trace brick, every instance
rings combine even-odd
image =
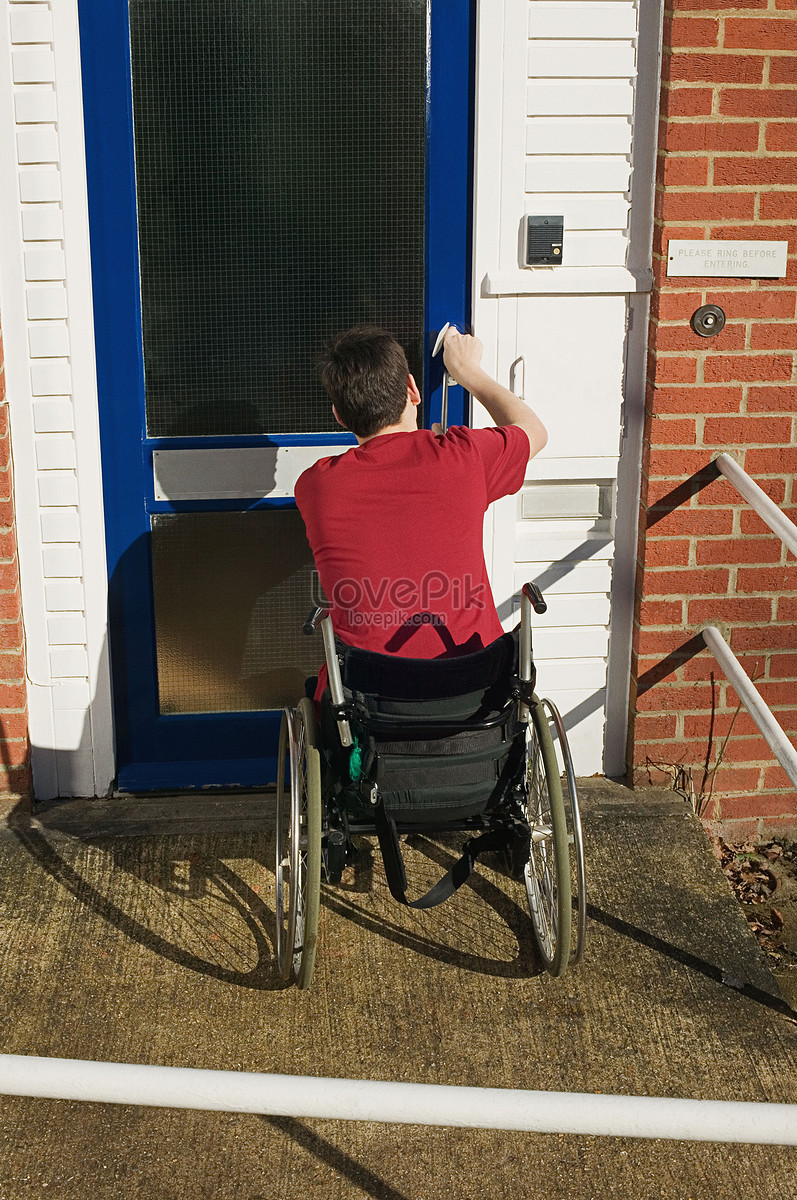
[[[793,651],[797,649],[797,628],[791,625],[770,625],[762,628],[754,627],[733,628],[730,632],[730,644],[733,651],[762,651],[782,649]],[[771,705],[793,703],[795,696],[795,689],[792,683],[766,683],[760,680],[758,686],[767,703]]]
[[[675,226],[658,224],[654,227],[653,246],[654,254],[666,255],[670,238],[696,240],[703,240],[705,236],[705,227],[698,225],[679,225]]]
[[[699,565],[756,563],[754,564],[779,563],[781,555],[781,544],[774,534],[769,538],[739,538],[727,541],[702,541],[696,545],[696,560]]]
[[[696,425],[695,420],[653,417],[650,435],[651,441],[658,445],[683,446],[694,446],[696,439]]]
[[[714,777],[714,795],[753,792],[757,790],[761,778],[762,770],[759,766],[744,767],[728,766],[722,764]]]
[[[688,16],[677,16],[670,23],[670,39],[665,38],[665,45],[669,44],[674,47],[717,47],[719,32],[719,19],[699,18]]]
[[[20,767],[25,766],[29,763],[30,757],[29,745],[27,739],[17,739],[11,740],[0,737],[0,758],[6,768]]]
[[[22,648],[23,640],[23,634],[22,625],[20,620],[0,623],[0,651],[14,650],[18,651]]]
[[[714,713],[713,738],[720,740],[726,738],[731,731],[733,736],[757,735],[757,728],[746,710],[742,709],[737,713]],[[687,739],[691,738],[708,737],[710,725],[710,714],[686,714],[684,718],[684,734]]]
[[[766,90],[752,89],[723,88],[720,93],[719,102],[719,113],[725,116],[753,117],[761,119],[769,117],[790,117],[797,116],[797,93],[786,89],[770,88]]]
[[[755,209],[755,196],[750,193],[721,192],[710,190],[700,192],[664,192],[658,194],[659,200],[657,215],[663,220],[673,222],[682,221],[716,221],[719,215],[725,220],[752,220]]]
[[[726,17],[724,35],[724,46],[728,48],[761,50],[765,49],[776,50],[797,50],[797,25],[790,17],[775,18]]]
[[[707,10],[720,11],[727,8],[766,9],[768,5],[768,0],[744,0],[741,5],[738,0],[672,0],[671,7],[676,11],[684,10],[691,11]]]
[[[712,387],[703,387],[698,386],[685,388],[658,387],[653,390],[652,404],[654,412],[660,413],[677,412],[700,414],[714,412],[725,412],[738,413],[741,408],[743,394],[741,386],[733,387],[716,386]]]
[[[20,712],[3,712],[0,716],[0,730],[2,730],[2,737],[9,739],[26,739],[28,735],[28,730],[29,720],[27,710]]]
[[[0,620],[5,621],[11,621],[19,619],[21,615],[21,598],[18,591],[9,591],[7,592],[0,592]]]
[[[697,509],[682,507],[670,511],[658,509],[654,506],[648,509],[647,522],[658,536],[687,535],[693,537],[706,536],[731,535],[733,526],[733,511],[726,510]]]
[[[750,387],[748,391],[746,407],[748,412],[797,411],[797,387],[777,385]]]
[[[793,123],[773,123],[767,123],[765,138],[766,147],[767,151],[782,151],[797,150],[797,126]]]
[[[742,318],[786,320],[795,316],[795,295],[780,291],[750,290],[749,286],[745,291],[710,291],[706,293],[706,302],[718,304],[724,309],[729,320]],[[754,198],[748,193],[740,193],[747,198]],[[759,226],[756,237],[760,237],[761,231]]]
[[[675,86],[663,89],[662,106],[662,113],[669,117],[710,116],[712,112],[713,100],[713,89],[703,87]]]
[[[783,566],[749,567],[740,567],[737,577],[737,593],[783,592],[797,591],[797,564],[790,562]]]
[[[744,503],[735,487],[728,481],[723,478],[719,478],[711,483],[702,491],[696,497],[697,504],[710,506],[719,505],[739,506]],[[776,479],[757,479],[758,484],[775,503],[782,504],[785,497],[785,481]]]
[[[792,381],[792,359],[787,356],[742,354],[728,356],[707,354],[704,366],[704,377],[707,382],[784,381]]]
[[[784,56],[770,58],[769,77],[770,84],[797,84],[797,59],[793,56]],[[785,7],[782,3],[777,7]]]
[[[689,319],[693,311],[703,303],[702,292],[692,291],[690,292],[656,292],[652,298],[652,309],[656,321],[680,320]],[[747,193],[744,198],[748,198]]]
[[[762,237],[762,229],[759,223],[754,223],[749,225],[739,224],[734,225],[733,237],[745,240],[755,240]],[[787,223],[780,226],[766,225],[766,240],[788,240],[794,236],[795,229],[792,223]],[[782,161],[789,162],[796,161],[791,158],[785,159],[771,159],[767,161],[773,162]],[[766,283],[771,284],[775,282],[767,280]],[[748,283],[748,289],[752,286]]]
[[[687,622],[690,626],[715,621],[730,622],[743,622],[749,624],[771,622],[772,618],[773,601],[765,597],[751,598],[716,597],[709,599],[693,599],[689,601]]]
[[[656,348],[661,351],[681,350],[696,353],[727,351],[745,349],[746,329],[743,324],[727,324],[721,332],[713,337],[709,346],[706,339],[702,338],[686,323],[675,325],[659,325],[656,335]]]
[[[774,443],[781,444],[790,442],[792,421],[788,416],[771,416],[757,417],[751,416],[733,417],[729,416],[715,417],[707,417],[704,424],[703,441],[705,445],[718,446],[749,446],[758,443]]]
[[[708,185],[709,165],[708,157],[683,157],[670,154],[662,157],[659,174],[665,187],[702,187]]]
[[[724,675],[717,665],[712,655],[708,652],[704,655],[699,655],[683,666],[682,673],[683,681],[704,681],[713,679],[719,695],[720,686],[724,679]],[[750,677],[761,675],[763,664],[762,656],[746,659],[740,656],[739,660]]]
[[[650,447],[649,463],[649,476],[669,479],[675,482],[682,481],[687,477],[702,470],[707,466],[710,455],[704,451],[671,450],[654,446]]]
[[[755,152],[758,148],[759,138],[759,125],[755,123],[734,123],[719,119],[715,121],[702,121],[669,123],[659,141],[660,147],[668,151],[704,151],[708,152],[725,151]]]
[[[644,599],[640,606],[640,622],[645,627],[664,625],[682,624],[683,614],[683,602],[679,600],[654,600]]]
[[[764,58],[752,55],[732,55],[725,52],[711,53],[698,53],[674,51],[668,60],[664,60],[662,75],[664,80],[671,81],[752,84],[763,82]]]
[[[761,829],[761,822],[765,820],[767,829],[771,827],[770,823],[775,816],[780,816],[788,806],[784,797],[754,793],[721,798],[721,829],[732,840],[749,840],[758,837]],[[793,829],[795,819],[792,805],[791,829]]]
[[[636,703],[638,710],[644,712],[656,712],[665,709],[673,711],[690,712],[701,710],[710,712],[716,700],[715,691],[707,684],[694,683],[696,684],[679,684],[655,685],[638,696]]]
[[[639,714],[635,716],[634,727],[634,735],[637,749],[641,741],[672,740],[676,737],[677,720],[674,714]]]
[[[793,822],[795,820],[794,805],[794,785],[778,762],[764,768],[763,787],[767,789],[779,789],[788,790],[788,797],[769,797],[767,808],[776,809],[779,802],[782,811],[787,808],[791,809]]]
[[[782,652],[770,654],[768,665],[768,676],[772,679],[788,679],[797,680],[797,653]],[[788,619],[781,614],[782,597],[778,601],[778,620]]]
[[[696,381],[697,360],[678,356],[670,357],[650,354],[649,359],[649,376],[655,383],[691,383]]]
[[[751,346],[752,350],[767,349],[773,349],[792,350],[797,349],[797,325],[789,322],[783,322],[778,324],[753,324],[751,331]]]
[[[792,474],[797,472],[797,447],[791,446],[774,446],[764,449],[753,448],[746,451],[744,465],[745,470],[756,478],[762,475]]]
[[[741,513],[741,533],[746,534],[761,535],[769,532],[769,526],[751,509],[743,509]],[[781,510],[794,522],[795,520],[795,510]]]
[[[739,156],[728,158],[717,156],[714,160],[714,168],[713,183],[720,187],[729,185],[759,187],[774,185],[788,185],[797,183],[797,156],[782,156],[766,158],[746,158]]]
[[[646,541],[645,552],[645,560],[646,566],[654,567],[661,566],[689,566],[690,541],[686,539],[657,538],[649,536]]]
[[[777,621],[789,621],[797,623],[797,596],[793,597],[784,597],[782,596],[778,598],[777,607]]]
[[[701,570],[690,568],[683,570],[658,570],[645,573],[645,587],[647,596],[671,597],[675,595],[724,595],[727,591],[730,571],[721,569]]]
[[[783,220],[794,219],[797,209],[797,191],[772,192],[762,195],[760,199],[760,216],[762,220]],[[797,105],[795,105],[795,115],[797,115]]]
[[[15,710],[20,711],[26,708],[27,700],[26,687],[21,677],[15,682],[0,682],[0,712]]]

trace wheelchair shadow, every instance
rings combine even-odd
[[[350,885],[339,887],[323,886],[322,903],[333,913],[367,931],[421,955],[474,973],[497,977],[528,979],[544,974],[544,968],[536,953],[530,915],[488,877],[479,863],[465,885],[436,912],[448,911],[453,937],[448,942],[375,910],[374,906],[354,899],[357,894],[372,895],[373,847],[366,842],[361,848]],[[481,903],[468,905],[467,915],[474,933],[473,942],[509,942],[508,933],[515,939],[517,952],[513,958],[490,957],[454,944],[463,914],[462,901],[469,893]],[[440,842],[421,835],[412,835],[406,842],[413,853],[441,868],[443,873],[449,870],[459,858],[459,852],[452,853]],[[496,939],[487,910],[491,911],[501,921],[503,937]],[[388,893],[386,903],[394,906],[399,914],[407,917],[412,911],[396,903]],[[414,874],[412,862],[408,858],[407,865],[411,885]],[[420,916],[427,918],[431,910],[425,910]]]
[[[165,959],[191,971],[233,985],[262,991],[281,990],[287,986],[278,975],[272,932],[275,928],[275,915],[256,890],[219,858],[198,852],[196,839],[186,836],[167,848],[154,839],[147,849],[140,839],[119,840],[85,837],[76,839],[82,847],[97,850],[109,860],[103,867],[104,891],[66,858],[24,812],[14,812],[8,826],[37,866],[85,906],[128,938]],[[137,912],[145,915],[146,921],[132,915]]]

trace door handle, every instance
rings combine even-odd
[[[510,365],[510,389],[519,399],[525,399],[525,360],[524,356],[520,356]]]

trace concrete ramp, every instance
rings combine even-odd
[[[0,839],[3,1052],[253,1071],[505,1087],[797,1103],[797,1029],[693,815],[666,793],[634,793],[598,780],[583,788],[589,888],[589,941],[584,963],[557,982],[539,972],[522,888],[484,865],[452,900],[428,914],[403,911],[388,895],[379,858],[366,852],[342,889],[324,889],[320,952],[311,992],[282,988],[274,968],[272,801],[268,798],[78,802],[53,806],[33,820],[17,813]],[[591,1200],[602,1196],[732,1199],[744,1191],[760,1200],[797,1194],[794,1151],[777,1148],[388,1126],[3,1098],[0,1143],[1,1200],[134,1200],[286,1200],[372,1197],[376,1200],[543,1197]],[[407,852],[411,884],[421,890],[452,863],[459,844],[416,839]]]

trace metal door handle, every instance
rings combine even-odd
[[[510,365],[510,390],[521,399],[525,399],[525,358],[521,355]]]

